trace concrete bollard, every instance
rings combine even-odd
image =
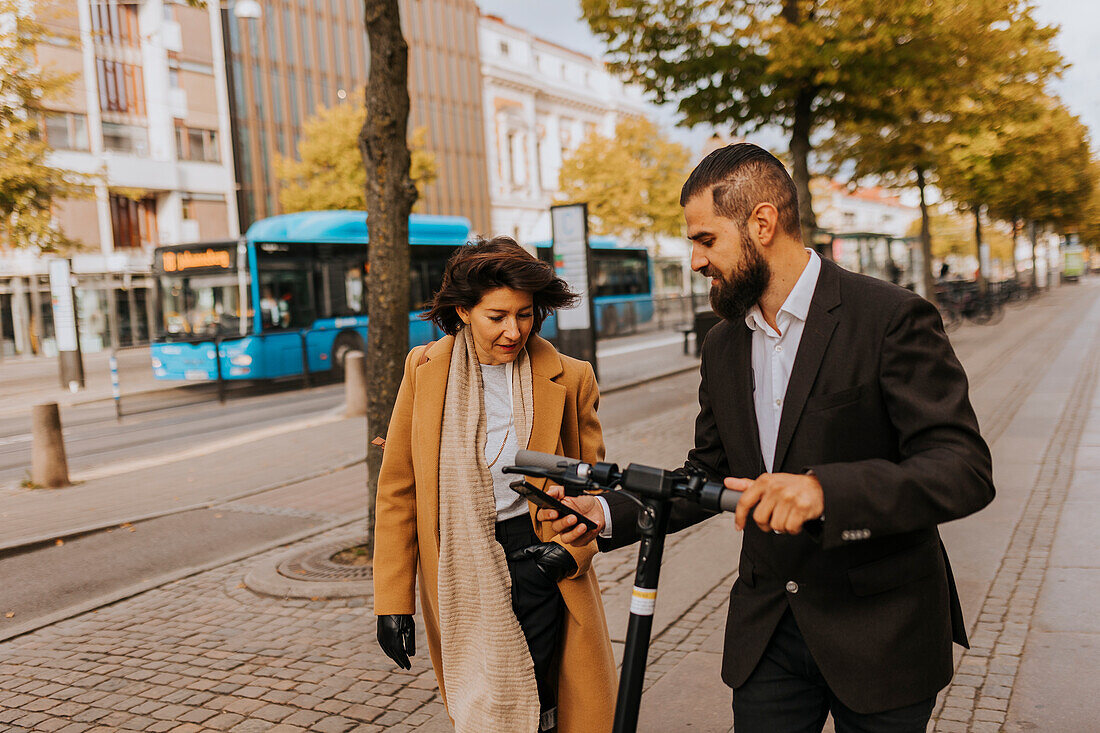
[[[345,384],[345,415],[349,417],[365,416],[367,412],[367,391],[365,365],[365,355],[359,351],[348,351],[345,356],[344,366]]]
[[[70,485],[59,411],[57,403],[36,404],[32,409],[32,463],[31,480],[36,487],[59,488]]]

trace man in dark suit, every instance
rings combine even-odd
[[[741,494],[734,521],[744,534],[738,578],[731,590],[722,673],[733,692],[734,725],[738,733],[820,731],[830,711],[838,731],[924,732],[938,692],[953,676],[952,642],[967,645],[959,600],[936,525],[974,513],[993,500],[991,460],[969,401],[967,379],[945,335],[936,308],[903,288],[846,271],[805,248],[801,240],[796,189],[782,164],[763,148],[739,143],[713,152],[694,170],[681,191],[694,269],[712,278],[711,305],[724,320],[710,331],[702,348],[699,417],[689,462]],[[568,542],[585,543],[599,533],[603,550],[637,541],[635,505],[612,494],[605,498],[579,497],[566,500],[601,525],[592,533],[547,509],[540,512]],[[679,529],[711,516],[696,505],[677,500],[669,526]]]

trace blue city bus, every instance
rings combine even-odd
[[[223,379],[270,379],[301,375],[306,362],[311,373],[342,371],[346,353],[364,349],[367,334],[366,291],[368,226],[364,211],[318,211],[276,216],[255,222],[241,240],[158,247],[154,255],[154,272],[158,279],[159,322],[152,349],[152,368],[157,379],[205,381]],[[645,250],[618,248],[609,239],[592,241],[596,297],[597,327],[603,335],[652,318],[651,270]],[[409,314],[409,346],[426,343],[443,336],[435,325],[419,318],[439,286],[447,259],[470,238],[470,222],[462,217],[413,215],[409,219],[410,263]],[[543,325],[542,334],[550,339],[557,335],[553,316]],[[549,260],[549,247],[544,247],[539,256]]]
[[[218,378],[218,364],[214,361],[215,341],[220,343],[221,376],[226,379],[269,379],[302,374],[306,360],[311,373],[342,370],[344,357],[351,350],[363,350],[367,335],[366,292],[368,230],[364,211],[319,211],[276,216],[253,223],[242,240],[159,247],[154,254],[154,270],[159,282],[159,323],[151,354],[155,377],[168,380],[210,380]],[[418,318],[441,279],[446,259],[470,237],[470,222],[463,217],[412,215],[409,220],[410,262],[410,345],[424,344],[443,335],[433,324]]]
[[[590,237],[590,245],[595,319],[595,328],[599,337],[607,337],[634,332],[639,325],[649,323],[654,317],[653,282],[653,268],[648,250],[643,247],[621,247],[614,239],[603,237]],[[539,258],[552,263],[551,246],[544,242],[536,245]]]

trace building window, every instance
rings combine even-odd
[[[107,122],[102,122],[104,146],[107,151],[126,153],[142,156],[148,156],[148,134],[145,127]]]
[[[150,196],[136,200],[116,194],[110,194],[110,206],[115,248],[131,248],[154,247],[158,244],[156,220],[156,197]]]
[[[509,56],[510,51],[508,42],[501,40],[499,46],[501,55],[505,56]]]
[[[91,18],[94,40],[99,43],[111,43],[138,47],[139,32],[138,25],[138,3],[123,4],[113,0],[94,0],[91,4]]]
[[[101,110],[106,111],[145,115],[144,85],[141,68],[135,65],[112,61],[102,58],[97,58],[96,63],[100,105]]]
[[[179,69],[169,67],[169,77],[170,87],[174,89],[180,89],[180,82]]]
[[[191,128],[180,125],[175,128],[177,158],[183,160],[210,162],[220,162],[220,156],[216,131],[197,128]]]
[[[45,133],[45,142],[52,148],[58,150],[80,150],[85,151],[89,149],[89,141],[85,114],[48,112],[44,114],[43,126]]]

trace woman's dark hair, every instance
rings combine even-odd
[[[536,258],[525,250],[511,237],[498,236],[488,240],[480,239],[462,246],[448,260],[440,287],[429,304],[429,310],[420,317],[433,322],[449,335],[455,335],[463,324],[456,310],[459,306],[469,310],[478,304],[486,292],[501,287],[506,287],[531,294],[533,299],[534,331],[538,331],[548,315],[556,309],[573,305],[579,299],[566,282],[556,275],[552,266]]]

